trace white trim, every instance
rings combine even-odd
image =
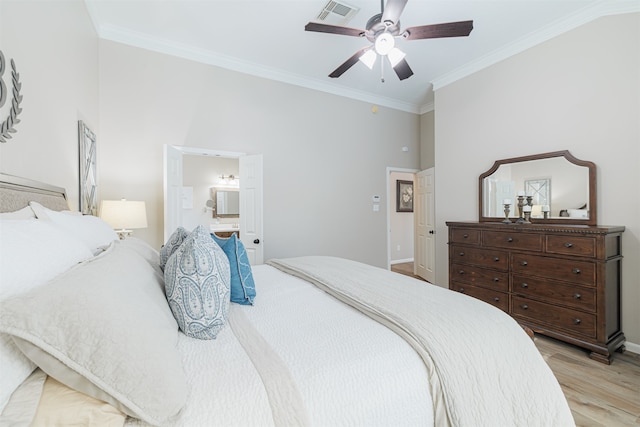
[[[110,24],[98,25],[100,21],[98,10],[91,1],[84,1],[99,38],[199,62],[255,76],[290,84],[416,114],[423,114],[435,109],[433,102],[421,105],[381,96],[316,79],[310,78],[254,63],[196,48],[183,44],[157,38]],[[627,13],[640,12],[640,2],[636,0],[600,0],[600,1],[572,15],[551,24],[465,65],[436,78],[432,82],[434,91],[561,34],[604,16]]]
[[[414,174],[420,171],[418,169],[414,169],[394,167],[389,167],[389,165],[386,169],[386,235],[387,257],[387,269],[390,270],[391,266],[391,239],[390,235],[391,231],[391,212],[392,202],[390,199],[390,176],[392,172],[401,173],[409,173]],[[414,230],[415,233],[415,227]]]
[[[238,158],[246,155],[246,153],[240,152],[232,152],[226,151],[214,150],[203,148],[180,146],[173,145],[171,146],[184,154],[182,155],[191,155],[210,156],[232,158]]]
[[[640,344],[637,344],[626,341],[624,344],[627,351],[640,355]]]
[[[408,258],[406,259],[402,259],[394,260],[390,261],[390,265],[401,264],[401,263],[414,262],[414,258]]]
[[[628,13],[640,12],[640,1],[620,1],[602,0],[583,9],[572,15],[556,21],[526,36],[516,40],[482,57],[437,78],[432,81],[434,91],[519,53],[571,30],[604,16]]]
[[[337,95],[416,114],[419,112],[419,105],[381,96],[339,85],[325,82],[254,63],[183,44],[150,36],[144,33],[133,31],[116,26],[108,24],[100,26],[97,31],[100,38],[161,53],[227,69],[255,76]]]

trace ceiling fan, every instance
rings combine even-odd
[[[374,15],[368,20],[365,30],[341,26],[310,22],[305,27],[305,31],[318,32],[359,37],[365,37],[373,44],[359,50],[331,73],[329,77],[338,78],[360,60],[371,69],[372,69],[378,55],[387,57],[392,67],[399,79],[403,80],[412,76],[413,72],[404,58],[405,54],[395,46],[395,38],[399,37],[408,40],[468,36],[473,28],[473,20],[409,27],[401,31],[399,18],[403,11],[408,0],[387,0],[386,7],[381,0],[381,13]]]

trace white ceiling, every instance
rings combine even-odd
[[[372,71],[359,62],[336,80],[327,75],[369,42],[362,38],[304,31],[305,24],[313,20],[328,1],[324,0],[273,1],[269,0],[248,1],[244,0],[85,0],[99,37],[267,78],[307,87],[409,112],[424,112],[433,108],[433,87],[440,87],[564,32],[604,15],[640,11],[640,1],[586,0],[477,0],[457,1],[409,0],[400,19],[402,28],[455,21],[474,20],[474,28],[469,37],[422,40],[399,40],[396,45],[406,53],[406,59],[415,74],[404,81],[399,81],[392,69],[385,66],[385,83],[380,82],[381,72],[379,62]],[[380,0],[346,0],[343,2],[360,9],[347,26],[364,29],[369,18],[380,11]]]

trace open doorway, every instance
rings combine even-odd
[[[237,233],[244,245],[252,265],[262,264],[264,252],[262,234],[263,225],[262,206],[262,156],[178,146],[164,145],[164,238],[165,242],[177,227],[182,226],[189,229],[193,226],[209,224],[210,230],[225,231],[218,226],[234,228],[231,232]],[[232,188],[238,192],[239,200],[239,215],[226,214],[224,222],[214,216],[211,208],[220,209],[220,205],[211,200],[217,196],[213,193]],[[214,167],[205,158],[226,159],[216,166],[223,169],[207,170]],[[193,173],[185,168],[202,169],[197,173]],[[206,165],[200,168],[201,163]]]
[[[389,270],[396,266],[403,269],[409,268],[413,271],[414,253],[414,214],[413,209],[407,209],[407,198],[411,198],[410,204],[413,208],[413,187],[414,177],[417,170],[411,169],[387,167],[387,257]]]

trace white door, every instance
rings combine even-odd
[[[164,241],[166,242],[175,229],[182,224],[182,180],[183,176],[182,171],[182,152],[173,146],[168,145],[164,145]]]
[[[414,273],[431,283],[435,282],[435,227],[434,220],[435,216],[434,197],[434,168],[433,168],[416,173],[414,197],[414,217],[415,225],[414,250],[415,254],[414,259]]]
[[[264,255],[263,242],[263,215],[262,210],[263,202],[263,188],[262,184],[263,166],[262,155],[248,155],[239,158],[240,183],[240,237],[246,249],[248,256],[251,265],[255,265],[262,264]]]

